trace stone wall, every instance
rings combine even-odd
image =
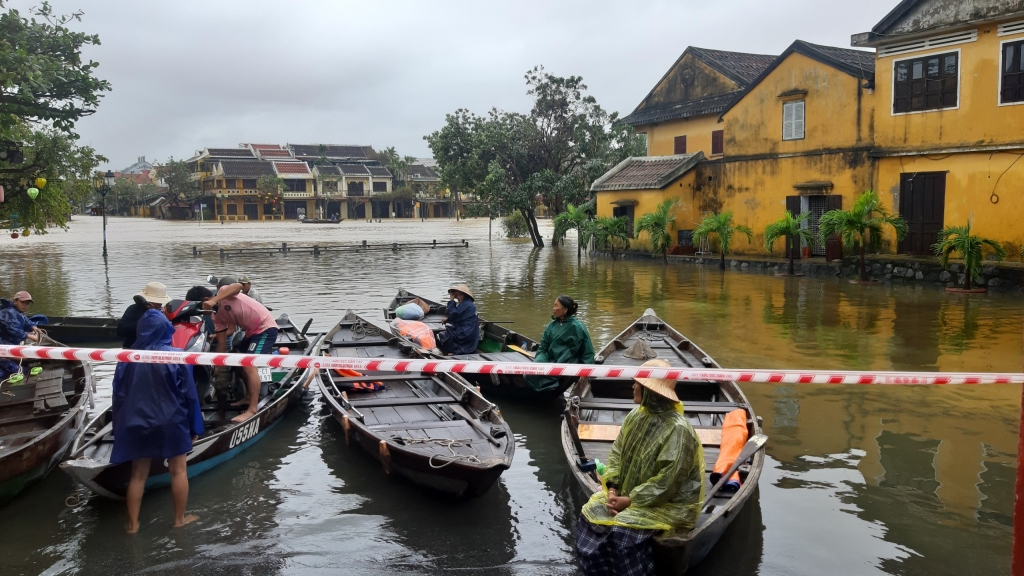
[[[960,287],[964,277],[964,266],[962,262],[951,262],[948,270],[941,267],[936,259],[887,255],[868,255],[866,261],[869,278],[885,283],[933,285],[937,287]],[[986,261],[983,270],[983,278],[977,285],[996,291],[1024,292],[1024,264]],[[795,264],[796,272],[810,276],[829,276],[853,279],[859,278],[859,265],[857,257],[847,257],[840,261],[826,262],[821,259],[797,260]],[[788,272],[788,261],[780,258],[735,255],[727,258],[726,263],[728,270],[769,274]],[[678,256],[668,255],[669,264],[685,264],[717,267],[720,259],[715,256]],[[630,251],[617,257],[631,259],[653,259],[649,253]],[[608,252],[593,252],[590,254],[610,257]]]

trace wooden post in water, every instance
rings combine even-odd
[[[432,249],[435,249],[436,247],[437,242],[435,238],[432,243]]]
[[[225,252],[226,251],[222,248],[220,248],[219,251],[220,258],[223,259],[226,257]]]
[[[282,245],[281,251],[284,253],[287,253],[288,249],[287,247],[287,243],[283,242]]]
[[[315,256],[319,256],[320,254],[320,249],[318,245],[314,244],[313,247],[313,255]]]
[[[1021,421],[1019,429],[1016,484],[1015,489],[1014,512],[1013,518],[1014,522],[1013,542],[1011,572],[1012,576],[1024,576],[1024,387],[1022,387]]]
[[[192,249],[193,255],[193,257],[197,257],[198,255],[198,251],[196,246],[193,246],[193,251]]]

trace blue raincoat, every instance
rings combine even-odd
[[[460,304],[456,305],[456,301],[453,299],[448,301],[446,309],[447,315],[446,325],[447,329],[442,338],[442,349],[447,353],[458,355],[476,353],[479,342],[480,336],[479,318],[473,299],[467,299]]]
[[[24,341],[35,325],[27,316],[16,309],[11,301],[4,299],[0,299],[0,344],[11,345],[17,345]]]
[[[113,381],[113,404],[112,411],[114,443],[110,459],[111,465],[142,458],[168,458],[187,453],[192,449],[192,437],[204,433],[202,415],[190,366],[184,365],[119,363]],[[173,326],[162,313],[156,310],[148,310],[139,321],[135,350],[180,351],[170,346],[173,333]]]

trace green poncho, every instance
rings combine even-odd
[[[594,350],[588,331],[581,321],[575,316],[569,316],[563,319],[553,319],[547,326],[543,334],[534,362],[577,364],[592,364],[594,360]],[[531,376],[526,379],[534,390],[542,391],[557,387],[559,379],[555,377],[543,377]]]
[[[615,525],[636,529],[689,531],[694,527],[703,502],[705,490],[705,466],[702,446],[697,435],[683,414],[682,405],[644,389],[641,405],[628,414],[610,452],[606,471],[602,478],[602,490],[594,494],[583,508],[581,512],[590,523],[600,525]],[[620,495],[631,498],[631,505],[613,517],[606,509],[608,484],[617,485]]]

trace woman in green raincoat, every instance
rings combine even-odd
[[[587,329],[577,317],[578,304],[569,296],[561,295],[556,298],[552,310],[552,320],[545,329],[534,362],[577,364],[592,364],[594,360],[594,348]],[[535,392],[546,392],[557,388],[559,384],[559,377],[529,376],[526,380]]]
[[[689,531],[695,526],[704,497],[704,456],[699,438],[683,413],[683,408],[675,392],[675,381],[666,379],[644,378],[635,380],[633,387],[634,401],[640,405],[628,414],[610,452],[606,472],[601,476],[602,490],[594,494],[582,509],[577,528],[577,551],[584,573],[588,576],[621,574],[654,575],[653,536],[660,531]],[[644,366],[666,368],[671,366],[661,358],[646,361]]]

